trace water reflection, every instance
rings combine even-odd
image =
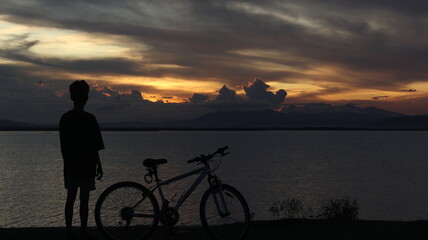
[[[224,158],[222,165],[217,172],[223,182],[233,185],[245,196],[251,209],[257,219],[270,219],[271,215],[268,209],[273,201],[288,198],[296,198],[302,200],[304,205],[316,208],[322,200],[330,197],[347,195],[358,200],[360,207],[360,218],[386,220],[413,220],[426,218],[428,211],[428,174],[428,152],[425,148],[428,144],[428,132],[348,131],[267,131],[245,132],[103,132],[106,150],[101,152],[105,175],[102,183],[97,181],[97,190],[91,194],[89,224],[94,227],[93,211],[96,199],[105,188],[118,181],[134,181],[144,184],[145,169],[142,164],[144,158],[168,158],[168,164],[159,167],[160,179],[166,179],[193,169],[196,166],[185,161],[201,153],[207,153],[220,146],[229,145],[231,154]],[[0,227],[63,226],[63,203],[65,196],[62,184],[62,164],[57,133],[29,132],[0,132],[0,217]],[[180,224],[200,224],[199,215],[199,202],[208,185],[205,181],[193,193],[180,210]],[[164,188],[169,199],[176,193],[181,194],[192,182],[195,178],[189,178]]]

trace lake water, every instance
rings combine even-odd
[[[103,190],[115,182],[130,180],[145,184],[143,178],[146,171],[141,162],[146,158],[167,158],[169,162],[159,168],[161,179],[165,179],[195,168],[195,164],[187,164],[186,161],[200,154],[213,152],[216,148],[226,145],[230,147],[231,154],[224,158],[220,167],[216,172],[223,182],[234,186],[245,196],[256,219],[271,219],[270,206],[273,201],[294,198],[300,199],[304,205],[317,209],[323,200],[334,197],[348,196],[357,200],[360,205],[360,219],[384,220],[411,220],[428,219],[428,132],[420,131],[223,131],[155,131],[153,132],[103,132],[106,149],[100,152],[105,174],[103,182],[97,182],[97,190],[91,193],[91,200],[89,225],[95,226],[93,212],[96,200]],[[0,227],[64,226],[63,208],[67,191],[63,188],[62,164],[58,132],[0,132]],[[204,181],[181,208],[179,225],[199,224],[199,202],[208,184]],[[169,185],[165,190],[167,196],[171,197],[176,193],[181,194],[191,183],[193,178]],[[79,225],[78,203],[76,203],[74,224]]]

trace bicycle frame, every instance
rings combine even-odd
[[[210,167],[208,163],[204,163],[204,167],[199,168],[164,181],[159,180],[157,175],[157,171],[154,172],[155,181],[156,183],[155,187],[149,189],[153,195],[157,188],[162,201],[162,208],[167,207],[169,201],[165,199],[162,189],[162,186],[175,182],[193,175],[200,174],[193,184],[183,193],[178,200],[176,205],[172,208],[177,211],[184,202],[191,194],[207,175],[209,179],[213,178],[217,179],[215,175],[213,175]],[[219,203],[216,195],[214,193],[213,195],[217,210],[218,210],[220,215],[225,216],[230,214],[226,205],[224,197],[222,193],[222,189],[220,189],[220,197],[223,208],[223,210]],[[147,198],[144,195],[143,198],[135,204],[132,208],[133,209],[138,206],[138,205]],[[147,215],[141,214],[134,214],[134,216],[141,217],[147,217]],[[209,181],[210,186],[213,187],[211,181]]]
[[[156,186],[150,190],[153,194],[157,188],[162,201],[163,206],[164,208],[165,204],[169,203],[165,198],[162,190],[162,186],[172,183],[196,174],[200,173],[199,177],[198,177],[192,185],[181,195],[176,204],[173,208],[178,211],[179,208],[184,202],[191,194],[202,181],[206,176],[211,175],[211,170],[208,164],[204,165],[206,166],[191,171],[177,176],[170,179],[164,181],[160,181],[157,176],[157,174],[155,174],[155,176]]]

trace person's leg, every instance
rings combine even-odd
[[[65,206],[65,214],[66,226],[67,232],[71,232],[72,222],[73,217],[73,213],[74,203],[76,198],[77,192],[77,188],[70,188],[68,189],[67,190],[67,198]]]
[[[83,190],[83,192],[81,188],[80,193],[80,212],[81,226],[81,230],[82,234],[86,234],[88,218],[88,208],[90,192],[87,190]]]

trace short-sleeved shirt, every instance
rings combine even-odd
[[[70,110],[61,116],[60,125],[60,138],[61,148],[64,164],[64,176],[82,176],[91,177],[96,175],[97,152],[102,149],[104,149],[104,145],[99,126],[95,116],[82,110]]]

